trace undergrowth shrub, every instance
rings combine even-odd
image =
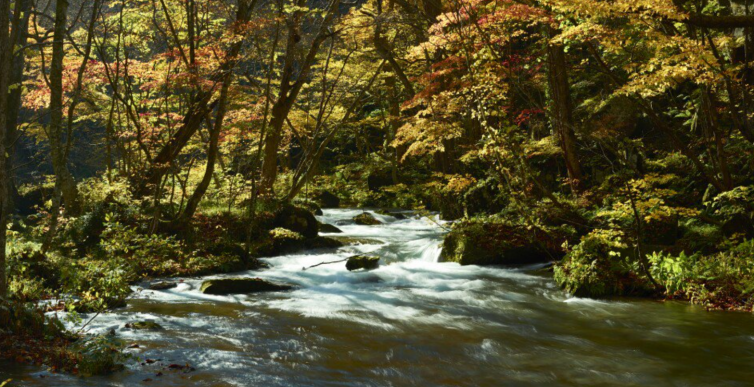
[[[754,240],[747,240],[729,250],[706,256],[699,254],[688,255],[684,253],[673,255],[662,253],[654,253],[648,257],[652,267],[653,277],[665,287],[667,296],[673,298],[687,299],[694,303],[700,304],[710,308],[751,310],[754,303],[752,295],[754,291]]]
[[[554,276],[557,283],[567,291],[577,296],[584,297],[600,297],[635,294],[646,291],[646,280],[638,274],[638,265],[631,260],[626,252],[628,246],[625,241],[625,236],[619,231],[613,230],[597,229],[582,238],[580,243],[573,247],[560,264],[554,268]]]

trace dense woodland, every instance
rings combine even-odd
[[[442,259],[470,266],[551,262],[554,279],[566,292],[584,297],[637,296],[688,301],[712,309],[752,311],[754,284],[754,6],[747,0],[63,0],[0,0],[0,147],[0,230],[0,316],[0,347],[9,348],[24,340],[28,360],[87,375],[113,369],[114,338],[79,338],[44,311],[67,311],[69,317],[124,306],[134,284],[146,278],[192,276],[260,268],[258,258],[296,249],[337,246],[340,242],[319,236],[313,213],[328,207],[409,209],[455,221],[445,240]]]

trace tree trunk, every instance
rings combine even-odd
[[[574,130],[573,107],[567,70],[567,63],[564,49],[562,45],[549,42],[547,47],[548,65],[548,79],[551,102],[551,118],[553,122],[553,126],[563,152],[571,188],[574,193],[580,193],[583,177],[577,153],[576,137]],[[551,29],[548,37],[552,38],[558,33]]]
[[[136,185],[136,196],[143,197],[154,191],[155,187],[160,184],[165,173],[169,170],[170,166],[188,142],[199,129],[206,116],[217,106],[218,100],[212,102],[213,90],[199,92],[183,121],[182,125],[154,158],[149,168],[141,179]],[[225,84],[229,81],[238,59],[238,55],[244,43],[243,39],[239,39],[228,51],[227,59],[210,78],[212,82]],[[245,1],[239,1],[239,5],[236,18],[236,34],[240,35],[244,33],[243,25],[249,20],[251,10],[253,6]]]
[[[264,156],[259,189],[259,193],[268,194],[273,193],[273,186],[277,177],[278,165],[278,152],[282,136],[282,130],[290,111],[304,84],[308,81],[309,75],[321,45],[329,36],[328,29],[340,5],[340,0],[333,0],[329,5],[327,13],[301,63],[296,63],[295,56],[300,38],[301,12],[296,12],[293,18],[289,23],[289,31],[281,80],[281,84],[277,99],[273,106],[264,151]],[[296,81],[291,84],[295,68],[299,70]],[[299,6],[305,6],[305,1],[298,1]]]
[[[222,88],[218,108],[216,119],[210,134],[209,145],[207,155],[207,163],[204,176],[189,199],[183,212],[178,223],[187,224],[194,215],[212,180],[214,174],[215,166],[219,153],[219,139],[225,117],[227,106],[227,99],[229,84],[225,83]]]
[[[278,163],[278,152],[282,136],[282,129],[286,118],[290,109],[286,108],[284,101],[278,101],[272,108],[272,114],[268,130],[268,134],[264,148],[264,155],[262,167],[262,174],[260,182],[260,191],[264,193],[271,193],[275,181],[277,177]]]
[[[18,119],[21,106],[21,100],[23,88],[19,87],[14,87],[9,93],[7,104],[5,145],[5,149],[8,154],[6,165],[8,184],[8,195],[6,207],[12,207],[18,197],[18,193],[13,171],[13,162],[16,148],[15,145],[18,138]],[[31,0],[21,0],[16,2],[13,17],[13,27],[10,41],[14,47],[22,47],[27,45],[28,26],[31,4]],[[25,50],[20,50],[14,53],[10,73],[9,85],[19,85],[24,81],[25,54]]]
[[[8,171],[6,167],[7,159],[6,141],[7,129],[7,117],[5,113],[8,107],[8,95],[10,79],[10,70],[12,59],[12,45],[9,34],[10,22],[9,16],[10,12],[10,0],[0,0],[0,121],[0,298],[5,299],[8,292],[6,266],[6,226],[8,219],[10,206],[8,204],[8,184],[9,180]]]
[[[52,58],[50,72],[50,123],[48,131],[48,138],[50,144],[53,168],[56,178],[56,187],[60,189],[67,212],[77,215],[80,211],[80,206],[78,198],[78,191],[73,177],[68,168],[65,148],[62,140],[63,118],[63,62],[65,54],[64,43],[66,32],[68,5],[68,0],[57,0],[56,7]]]

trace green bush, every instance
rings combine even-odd
[[[637,264],[633,263],[626,252],[627,246],[624,235],[620,231],[610,230],[596,230],[582,238],[580,243],[574,247],[554,270],[554,277],[557,283],[567,291],[579,297],[599,297],[625,295],[647,292],[646,280],[637,274],[638,270]]]
[[[648,257],[652,267],[651,271],[654,278],[664,286],[668,297],[675,298],[687,299],[694,303],[717,309],[734,309],[751,310],[754,303],[752,296],[754,289],[754,240],[748,240],[727,251],[705,256],[700,254],[688,255],[684,253],[674,255],[655,253]]]
[[[84,312],[102,311],[108,308],[124,306],[126,299],[132,292],[129,283],[133,280],[134,276],[125,260],[117,258],[97,260],[90,259],[72,260],[63,269],[64,289],[67,293],[79,296],[76,301],[68,304],[69,309]]]
[[[41,246],[37,243],[29,241],[17,233],[10,232],[7,247],[7,263],[9,283],[9,288],[11,299],[26,302],[36,301],[51,293],[60,286],[59,271],[54,263],[40,251]]]
[[[112,336],[104,335],[83,338],[74,346],[74,350],[79,356],[77,367],[78,373],[82,376],[92,376],[105,374],[122,369],[123,365],[118,363],[128,357],[121,351],[124,347],[124,343]]]

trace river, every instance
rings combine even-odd
[[[362,210],[326,210],[319,220],[339,226],[344,236],[371,239],[333,252],[311,252],[267,259],[270,269],[231,275],[257,277],[293,284],[297,289],[287,292],[232,296],[207,296],[198,291],[203,279],[186,279],[172,290],[138,292],[126,308],[98,316],[88,325],[93,333],[115,330],[118,336],[141,347],[129,350],[138,360],[129,361],[125,371],[102,377],[83,378],[48,373],[36,367],[0,362],[0,381],[13,377],[13,386],[400,386],[735,386],[754,385],[754,316],[749,314],[708,312],[685,303],[642,300],[597,300],[573,298],[558,289],[550,276],[532,267],[511,268],[462,266],[437,262],[444,229],[434,221],[412,216],[404,220],[375,214],[385,225],[361,227],[349,221]],[[370,272],[348,272],[343,263],[301,269],[322,262],[338,260],[361,252],[381,256],[382,267]],[[128,321],[154,321],[166,328],[161,331],[136,331],[123,327]],[[189,363],[193,371],[170,370],[168,365]]]

